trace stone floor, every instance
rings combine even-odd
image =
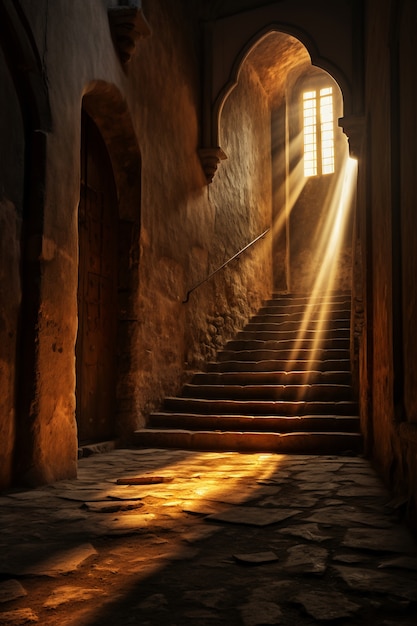
[[[417,624],[417,544],[398,517],[398,510],[367,461],[357,456],[289,456],[269,454],[217,453],[129,449],[114,451],[79,460],[79,478],[34,490],[9,492],[0,496],[0,625],[31,624],[69,626],[167,625],[177,626],[282,624],[288,626],[303,626],[336,622],[339,626],[406,625]]]

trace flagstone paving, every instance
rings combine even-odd
[[[0,626],[34,624],[45,626],[150,626],[261,625],[308,626],[335,623],[339,626],[414,626],[417,622],[417,544],[368,461],[360,456],[317,456],[195,452],[175,450],[123,449],[80,459],[78,478],[31,490],[16,490],[0,495]]]

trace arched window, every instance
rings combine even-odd
[[[309,177],[324,174],[332,174],[335,168],[334,157],[334,124],[333,101],[333,91],[332,87],[325,87],[316,90],[312,89],[303,92],[303,126],[304,148],[304,176]]]

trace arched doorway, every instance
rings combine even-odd
[[[76,347],[77,403],[76,411],[79,443],[102,441],[113,437],[115,432],[116,386],[117,364],[116,356],[118,312],[118,213],[116,188],[110,159],[103,139],[97,127],[89,115],[82,111],[80,200],[78,214],[79,236],[78,309],[78,331]]]
[[[120,442],[128,442],[137,420],[137,376],[138,358],[139,256],[141,217],[141,156],[136,135],[126,101],[114,85],[100,81],[95,81],[86,87],[82,102],[81,178],[79,214],[79,279],[78,302],[79,324],[76,349],[78,443],[116,439]],[[89,285],[88,273],[94,275]]]

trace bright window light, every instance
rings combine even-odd
[[[324,88],[319,91],[313,90],[304,92],[303,97],[303,117],[304,139],[304,174],[306,177],[315,176],[319,174],[330,174],[334,172],[334,137],[333,100],[332,87]]]

